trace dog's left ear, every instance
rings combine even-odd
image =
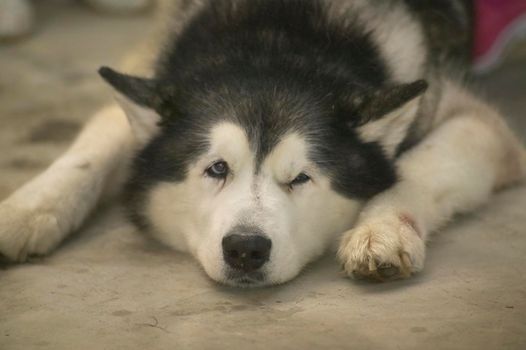
[[[160,98],[157,93],[157,81],[154,79],[141,78],[119,73],[108,67],[101,67],[98,72],[105,81],[115,89],[116,93],[116,99],[125,113],[136,138],[141,145],[145,144],[158,133],[161,120],[158,110],[160,102]]]
[[[410,126],[417,116],[419,102],[419,98],[427,89],[428,85],[426,81],[422,80],[414,81],[416,82],[385,87],[373,92],[358,94],[350,97],[347,103],[348,107],[350,103],[353,116],[353,120],[349,121],[349,126],[355,129],[364,141],[373,141],[381,144],[388,155],[393,156],[397,148],[406,136]]]

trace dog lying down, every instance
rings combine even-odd
[[[213,280],[235,286],[261,286],[285,282],[295,277],[306,264],[320,256],[334,243],[338,244],[337,257],[349,276],[383,281],[407,277],[423,269],[426,239],[456,213],[468,211],[487,201],[494,190],[518,181],[526,174],[526,152],[496,111],[467,90],[459,78],[467,60],[470,43],[470,9],[459,1],[421,0],[368,1],[364,0],[200,0],[171,2],[166,35],[154,38],[158,45],[140,52],[155,56],[154,62],[132,56],[139,64],[125,67],[126,74],[102,67],[99,74],[115,89],[119,106],[104,107],[88,123],[69,150],[40,175],[14,193],[0,205],[0,253],[14,261],[23,261],[32,254],[47,254],[80,225],[101,200],[119,191],[133,223],[166,245],[193,255]]]

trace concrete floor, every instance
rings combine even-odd
[[[497,194],[492,202],[474,214],[460,218],[430,242],[425,272],[410,280],[387,284],[358,283],[344,279],[332,255],[310,266],[299,278],[283,286],[254,290],[241,290],[223,287],[211,282],[191,258],[168,250],[140,235],[123,219],[117,206],[102,208],[85,227],[49,257],[19,266],[3,266],[0,270],[0,349],[242,349],[320,349],[526,349],[526,280],[523,269],[526,265],[526,189],[524,185]],[[100,64],[115,64],[151,23],[149,18],[113,18],[96,15],[77,5],[65,4],[39,10],[42,16],[38,34],[24,42],[0,48],[0,199],[40,171],[65,149],[83,122],[99,106],[109,100],[110,95],[94,72]],[[523,48],[519,48],[507,65],[479,82],[489,99],[495,101],[509,117],[518,135],[526,136],[526,61]]]

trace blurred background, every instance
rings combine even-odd
[[[140,11],[119,13],[99,10],[80,0],[32,0],[34,22],[30,31],[13,38],[7,38],[0,42],[0,200],[48,165],[66,148],[82,126],[97,108],[111,100],[112,96],[96,72],[100,65],[117,66],[123,57],[142,40],[152,25],[152,8],[145,8]],[[6,14],[0,14],[0,19]]]

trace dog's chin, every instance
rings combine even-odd
[[[234,271],[231,270],[226,272],[223,279],[220,282],[226,285],[239,288],[254,288],[272,285],[273,284],[267,277],[267,273],[260,271],[255,271],[247,273],[244,272]]]
[[[242,278],[238,279],[226,279],[222,281],[225,285],[232,287],[241,288],[255,288],[267,286],[272,285],[269,282],[253,280],[248,278]]]

